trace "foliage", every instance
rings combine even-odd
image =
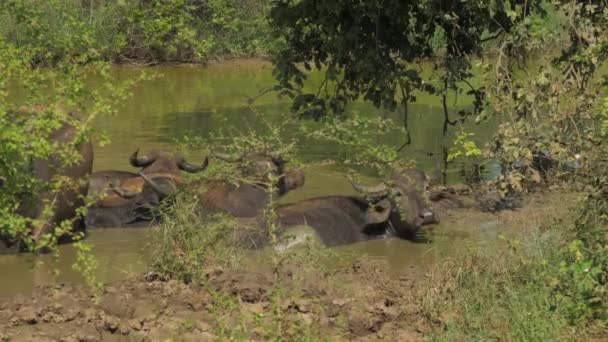
[[[195,14],[203,10],[202,5],[196,2],[183,0],[176,0],[166,1],[155,0],[142,2],[140,6],[134,7],[132,15],[126,18],[127,31],[124,33],[127,38],[125,58],[137,57],[148,54],[152,59],[156,59],[162,62],[169,61],[200,61],[206,56],[213,43],[213,36],[203,38],[198,35],[195,26],[199,19]]]
[[[93,254],[91,245],[87,244],[83,241],[78,241],[73,244],[77,252],[77,259],[73,267],[77,271],[84,277],[86,283],[93,292],[94,298],[96,302],[100,299],[102,287],[102,283],[98,281],[95,273],[98,265],[97,260]]]
[[[604,136],[601,144],[589,160],[590,167],[587,190],[588,194],[582,212],[578,219],[574,230],[569,237],[570,241],[564,250],[564,256],[560,266],[560,272],[553,277],[552,283],[556,296],[556,302],[561,306],[564,313],[573,324],[580,325],[597,325],[604,329],[608,324],[608,313],[606,306],[608,299],[608,198],[607,194],[608,184],[606,153],[606,137]],[[602,134],[603,127],[599,126],[597,134]]]
[[[508,36],[498,53],[499,58],[496,64],[488,69],[493,82],[488,82],[489,102],[488,112],[493,112],[501,121],[491,153],[501,159],[507,167],[506,183],[510,188],[521,189],[527,175],[520,172],[534,163],[534,155],[539,151],[547,151],[557,162],[567,162],[575,153],[583,156],[583,168],[575,172],[589,196],[573,232],[565,236],[561,253],[551,263],[560,267],[545,275],[552,290],[551,303],[566,321],[575,326],[606,326],[608,317],[606,311],[606,288],[608,271],[605,210],[606,206],[605,147],[605,115],[601,93],[604,82],[595,74],[608,58],[608,4],[604,2],[563,1],[555,3],[563,15],[562,30],[568,34],[567,47],[558,54],[540,55],[537,67],[526,69],[525,76],[516,64],[545,44],[551,37],[534,30],[529,31],[519,30]],[[573,173],[558,169],[551,173],[553,182],[565,175],[571,180]],[[521,52],[517,56],[509,52],[515,47]]]
[[[87,75],[95,73],[107,79],[107,65],[100,63],[91,63],[82,68],[73,66],[74,61],[69,57],[64,61],[54,60],[57,68],[49,69],[42,69],[37,66],[40,60],[35,49],[17,47],[0,40],[0,54],[1,64],[6,66],[0,70],[2,82],[0,115],[1,139],[0,163],[3,185],[1,189],[0,204],[2,212],[2,235],[27,240],[28,248],[35,250],[45,246],[36,246],[27,239],[29,232],[28,226],[31,222],[18,214],[20,202],[37,196],[44,191],[51,191],[57,194],[63,189],[79,186],[67,177],[58,177],[49,184],[43,184],[31,174],[30,169],[33,160],[47,160],[51,155],[59,157],[61,164],[67,166],[79,162],[81,157],[78,153],[77,147],[92,136],[90,123],[96,116],[113,112],[113,104],[120,101],[126,95],[125,88],[119,87],[108,81],[101,83],[99,88],[90,91],[84,89],[83,84]],[[60,144],[52,139],[53,132],[65,125],[75,127],[77,135],[71,144]],[[72,111],[86,113],[81,120],[70,114]],[[110,92],[115,96],[111,99],[105,96]],[[47,207],[46,216],[51,214],[50,207]],[[44,245],[52,241],[39,241]],[[20,89],[19,93],[15,94],[15,89]]]
[[[481,156],[482,152],[476,145],[474,141],[469,139],[475,134],[462,131],[456,137],[453,144],[455,145],[448,155],[448,161],[453,160],[463,155],[466,157]]]
[[[439,341],[464,340],[561,340],[567,323],[566,318],[549,305],[553,298],[551,288],[547,286],[545,274],[551,272],[555,261],[559,259],[557,250],[553,248],[556,241],[548,241],[536,232],[526,243],[522,244],[515,241],[508,241],[512,248],[497,247],[483,251],[467,251],[465,254],[444,262],[435,269],[428,280],[428,287],[423,287],[422,294],[423,310],[429,320],[439,322],[442,329],[437,329],[432,339]]]
[[[403,132],[402,128],[396,126],[392,120],[378,117],[367,117],[354,112],[349,118],[334,118],[330,117],[322,119],[318,124],[308,126],[302,125],[303,134],[309,138],[339,147],[337,159],[346,166],[357,168],[370,168],[381,175],[390,174],[391,170],[386,168],[398,160],[398,151],[392,146],[378,143],[379,137],[392,132]]]
[[[96,60],[99,56],[99,51],[95,48],[92,32],[79,18],[79,13],[69,2],[58,0],[47,1],[7,0],[0,4],[0,17],[5,24],[2,38],[6,43],[29,50],[28,62],[50,67],[56,66],[60,62],[68,61],[82,64]]]
[[[606,253],[604,249],[598,256],[593,256],[587,253],[584,244],[581,240],[574,240],[565,248],[564,257],[559,264],[560,268],[558,273],[554,276],[552,284],[555,291],[554,303],[572,325],[584,325],[590,322],[594,322],[605,325],[608,318],[608,312],[606,312],[605,304],[608,297],[606,293]]]
[[[76,179],[58,174],[45,183],[32,173],[34,163],[48,164],[52,158],[60,167],[71,166],[82,161],[78,147],[95,137],[91,123],[97,116],[113,114],[117,104],[128,96],[128,89],[136,80],[129,81],[121,84],[110,79],[109,64],[102,61],[99,52],[94,45],[91,33],[78,19],[78,13],[64,1],[40,1],[33,7],[31,1],[10,0],[0,3],[0,18],[11,23],[11,27],[4,27],[6,36],[0,37],[0,240],[16,244],[24,250],[35,252],[53,250],[60,239],[67,238],[78,241],[83,238],[82,233],[73,231],[75,224],[85,212],[86,208],[78,208],[76,217],[55,224],[49,221],[53,216],[60,194],[68,190],[80,188],[88,179]],[[81,272],[97,295],[100,286],[95,277],[96,262],[91,253],[91,247],[80,241],[75,244],[78,255],[74,268]],[[62,127],[72,127],[75,131],[75,138],[67,143],[60,143],[53,138],[53,134]],[[27,213],[29,204],[41,202],[42,210],[41,215],[33,216]],[[85,87],[91,76],[95,76],[99,81],[94,89]],[[55,22],[41,20],[48,17],[58,18]],[[59,30],[55,25],[60,21],[63,29]]]
[[[285,161],[287,169],[302,168],[303,164],[298,155],[301,140],[298,135],[290,134],[293,128],[291,120],[279,120],[280,124],[275,124],[265,121],[263,126],[258,129],[249,129],[239,130],[226,124],[227,129],[221,128],[216,132],[212,133],[207,139],[188,135],[176,141],[182,150],[204,152],[211,156],[218,151],[233,156],[237,156],[254,152],[265,154],[277,154]],[[246,183],[259,183],[261,179],[253,179],[250,171],[251,161],[245,159],[237,163],[211,163],[206,172],[198,177],[210,180],[217,180],[236,185]],[[264,185],[270,187],[272,182],[268,181]],[[257,115],[263,116],[262,112]]]
[[[598,111],[597,118],[600,124],[599,125],[600,129],[599,134],[605,139],[608,135],[608,97],[604,97],[603,103],[602,107],[600,111]]]
[[[164,62],[204,62],[215,57],[248,55],[263,53],[277,44],[270,34],[265,15],[268,10],[268,2],[259,0],[212,0],[208,1],[188,0],[104,0],[90,1],[68,0],[37,1],[27,0],[9,0],[0,6],[15,9],[10,15],[0,15],[0,37],[17,45],[32,44],[40,47],[38,53],[51,60],[67,54],[75,55],[86,54],[89,47],[94,47],[95,53],[106,61],[159,63]]]
[[[469,1],[451,2],[406,1],[394,2],[368,1],[354,4],[350,1],[336,1],[320,4],[315,1],[276,0],[271,3],[270,22],[287,44],[284,48],[274,53],[275,75],[278,82],[277,89],[293,98],[296,110],[304,109],[324,113],[341,113],[347,103],[361,97],[377,106],[393,110],[401,103],[404,107],[404,114],[407,119],[407,103],[415,101],[417,91],[445,96],[448,91],[467,92],[475,96],[480,106],[482,94],[472,88],[467,80],[472,77],[470,57],[482,53],[484,41],[509,32],[525,17],[545,13],[539,1],[502,1],[480,2]],[[439,90],[419,73],[414,64],[418,59],[435,58],[436,67],[441,70],[436,74],[444,90]],[[325,80],[316,94],[302,92],[302,86],[307,74],[313,68],[324,71]],[[437,56],[437,49],[444,49],[443,56]],[[445,124],[453,122],[446,115]],[[305,70],[298,67],[299,62]]]
[[[562,22],[562,31],[569,34],[568,47],[558,54],[545,54],[537,51],[557,38],[546,34],[541,27],[522,22],[522,26],[505,37],[497,53],[499,58],[494,62],[485,62],[484,66],[489,103],[481,117],[494,116],[501,122],[490,150],[491,156],[503,161],[506,171],[506,181],[512,189],[526,189],[520,182],[526,178],[525,169],[533,165],[535,156],[542,151],[561,163],[568,163],[577,154],[588,156],[599,142],[596,127],[602,124],[597,118],[600,90],[595,72],[608,56],[608,37],[605,33],[606,21],[606,4],[587,5],[583,2],[564,2],[556,5],[565,18]],[[525,64],[531,55],[535,57],[535,63]]]
[[[198,216],[197,203],[188,193],[182,193],[177,196],[175,204],[162,209],[163,219],[158,228],[153,233],[150,248],[156,251],[155,256],[149,261],[149,271],[162,279],[175,279],[186,282],[200,282],[206,269],[213,267],[237,267],[240,263],[241,255],[234,241],[235,228],[239,226],[233,218],[221,214],[204,217]]]

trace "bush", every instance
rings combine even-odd
[[[154,229],[150,249],[156,251],[149,265],[149,271],[162,279],[175,279],[186,282],[200,282],[208,269],[215,267],[237,268],[241,262],[242,253],[235,242],[234,234],[238,224],[235,219],[223,214],[204,216],[198,214],[197,203],[193,196],[183,193],[177,196],[174,204],[163,209],[163,219],[159,226]]]
[[[188,0],[113,0],[91,1],[61,0],[45,1],[9,0],[0,5],[0,37],[17,45],[36,45],[41,59],[51,63],[65,55],[81,55],[89,52],[92,47],[97,55],[107,61],[156,63],[169,62],[204,62],[216,57],[249,55],[263,53],[277,44],[270,36],[270,29],[265,18],[269,3],[261,0],[212,0],[208,1]]]
[[[562,339],[567,322],[566,318],[552,307],[553,293],[547,282],[546,274],[555,271],[555,263],[559,258],[559,253],[554,248],[556,241],[541,241],[542,236],[537,234],[529,243],[521,248],[509,249],[502,247],[488,252],[470,252],[442,264],[432,273],[422,294],[423,310],[431,322],[440,323],[441,328],[435,331],[434,340],[530,340],[545,341]]]

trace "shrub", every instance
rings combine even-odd
[[[235,219],[223,214],[204,216],[199,215],[197,209],[198,203],[189,194],[182,193],[176,197],[174,204],[163,209],[163,219],[159,226],[154,229],[149,247],[156,252],[149,265],[149,271],[163,279],[175,279],[187,282],[200,282],[207,270],[214,267],[222,267],[235,268],[240,265],[242,254],[235,242],[234,234],[239,225]]]

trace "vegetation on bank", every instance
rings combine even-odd
[[[39,46],[42,62],[51,62],[65,55],[81,55],[93,50],[96,58],[117,63],[141,63],[150,64],[174,62],[189,63],[200,63],[219,58],[258,55],[273,49],[278,43],[270,33],[270,28],[265,17],[270,5],[270,1],[258,0],[211,0],[207,1],[189,0],[101,0],[58,0],[44,1],[22,0],[7,0],[0,4],[0,38],[18,46],[33,45]]]

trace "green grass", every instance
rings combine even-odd
[[[238,225],[235,220],[224,215],[220,214],[203,217],[197,214],[197,202],[187,194],[177,196],[175,205],[166,209],[162,223],[154,230],[152,239],[149,248],[155,252],[148,266],[150,272],[164,279],[177,279],[185,282],[200,281],[205,270],[211,267],[223,267],[236,268],[242,262],[242,253],[232,241],[231,237]]]
[[[522,237],[526,243],[507,241],[503,247],[490,250],[469,251],[438,266],[430,276],[422,294],[422,306],[427,319],[435,325],[436,329],[430,337],[431,341],[482,341],[491,340],[536,341],[549,341],[572,340],[571,330],[577,331],[578,338],[585,338],[585,330],[583,326],[572,325],[569,319],[568,307],[559,301],[558,292],[552,282],[560,273],[560,267],[565,259],[562,240],[554,234],[536,232],[532,236]],[[566,227],[554,227],[554,230],[566,231]]]

